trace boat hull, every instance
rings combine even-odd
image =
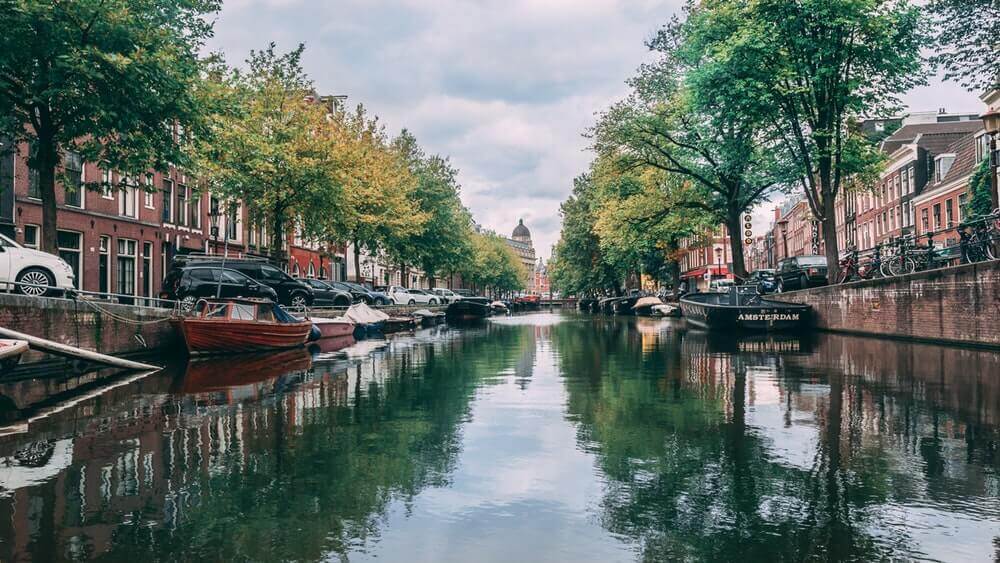
[[[685,318],[691,324],[711,330],[780,331],[789,331],[808,330],[811,326],[811,307],[804,305],[794,305],[763,301],[758,305],[731,306],[708,303],[685,298],[680,300],[680,307]]]
[[[174,320],[174,325],[182,336],[189,353],[198,354],[250,352],[294,348],[305,344],[313,325],[309,320],[295,323],[265,323],[250,321],[222,321],[198,318],[181,318]]]
[[[321,338],[337,338],[345,336],[352,335],[355,329],[354,323],[345,320],[321,318],[312,318],[311,320],[316,327],[320,330]]]
[[[475,301],[464,299],[450,304],[446,310],[446,317],[450,320],[472,320],[485,318],[491,314],[491,306],[487,303],[482,303]]]

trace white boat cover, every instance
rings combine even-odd
[[[436,316],[436,314],[427,309],[421,309],[411,312],[412,316],[419,318]]]
[[[347,318],[343,317],[334,317],[330,318],[326,317],[311,317],[310,320],[315,324],[326,324],[330,323],[335,324],[354,324],[354,322]]]
[[[343,317],[357,324],[370,324],[384,321],[389,318],[389,315],[377,310],[371,308],[363,303],[358,303],[350,306],[344,314]]]
[[[646,296],[648,297],[643,297],[637,300],[635,304],[633,305],[633,309],[655,306],[656,305],[661,305],[662,301],[658,297],[652,296]]]
[[[507,308],[506,304],[504,302],[497,300],[498,301],[493,301],[490,305],[491,307],[498,308]]]
[[[659,304],[661,305],[656,305],[651,308],[652,312],[664,315],[666,316],[671,314],[676,311],[677,307],[676,305],[666,304]]]

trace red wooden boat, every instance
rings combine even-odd
[[[181,334],[189,352],[193,354],[206,353],[231,353],[292,348],[304,345],[313,325],[311,321],[295,319],[276,304],[266,300],[248,299],[232,299],[223,301],[199,301],[192,315],[175,318],[173,322]]]

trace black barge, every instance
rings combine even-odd
[[[756,289],[749,286],[733,287],[728,293],[700,293],[685,295],[679,300],[683,315],[690,323],[709,330],[782,331],[804,331],[812,328],[811,306],[789,303],[766,299],[756,293]]]

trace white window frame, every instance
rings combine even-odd
[[[111,185],[113,177],[112,172],[109,170],[102,169],[101,174],[101,195],[103,199],[114,200],[115,198],[115,190]]]
[[[39,225],[33,224],[24,224],[24,236],[23,238],[24,242],[22,243],[25,248],[29,248],[37,250],[40,248],[40,240],[41,230]],[[30,245],[27,241],[27,233],[29,229],[34,229],[35,233],[35,243]]]
[[[153,174],[146,174],[145,177],[144,202],[144,207],[147,209],[155,209],[155,196],[157,192],[154,186],[154,178]]]

